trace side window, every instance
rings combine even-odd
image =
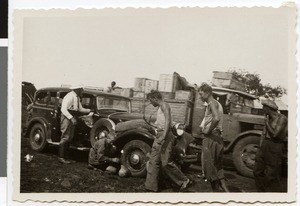
[[[59,98],[58,107],[61,107],[62,101],[64,97],[67,93],[68,92],[60,92],[59,94]]]
[[[54,106],[56,101],[56,92],[51,92],[50,94],[50,98],[48,104],[49,105]]]
[[[93,107],[93,97],[92,95],[84,94],[83,93],[83,97],[81,99],[81,103],[84,108],[92,109]]]
[[[50,97],[50,92],[42,91],[44,92],[40,92],[36,94],[35,102],[38,104],[42,105],[46,105],[50,99],[51,95]]]

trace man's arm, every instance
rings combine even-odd
[[[287,123],[287,122],[286,118],[282,117],[279,117],[278,121],[274,129],[270,126],[269,121],[266,122],[266,127],[268,131],[271,136],[272,137],[276,138],[282,130],[286,127]]]
[[[163,134],[163,138],[165,138],[169,130],[171,122],[171,116],[170,107],[167,103],[163,103],[162,107],[161,108],[162,112],[163,111],[165,118],[165,129]]]
[[[211,110],[213,119],[212,120],[211,124],[207,132],[207,134],[210,134],[211,133],[213,129],[215,129],[219,122],[221,117],[220,116],[219,112],[218,112],[219,110],[218,106],[219,108],[219,106],[217,102],[216,101],[212,101],[210,105]]]
[[[61,109],[62,114],[66,116],[70,121],[73,117],[68,110],[68,105],[70,105],[71,104],[73,99],[71,97],[73,96],[68,95],[64,97],[62,102]]]
[[[79,102],[78,108],[79,112],[85,113],[89,113],[92,111],[90,109],[84,108],[83,107],[80,101]]]

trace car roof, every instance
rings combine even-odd
[[[248,93],[236,90],[229,89],[220,87],[212,87],[213,91],[214,92],[218,92],[231,93],[235,93],[245,97],[247,97],[251,99],[257,99],[257,97]]]
[[[88,94],[96,96],[107,96],[111,97],[122,98],[128,100],[130,100],[131,99],[120,95],[118,95],[114,94],[101,91],[100,91],[96,89],[90,89],[84,88],[83,91],[84,94]],[[64,87],[45,87],[47,88],[42,88],[36,91],[39,92],[43,91],[58,92],[70,92],[71,90],[70,88]]]

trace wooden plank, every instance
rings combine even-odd
[[[190,100],[192,99],[192,95],[191,91],[179,90],[178,89],[175,93],[175,99]]]

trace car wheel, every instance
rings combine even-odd
[[[95,123],[92,128],[90,132],[90,143],[92,147],[93,147],[96,141],[104,137],[108,137],[106,136],[111,132],[113,132],[114,123],[113,122],[106,119],[101,119]]]
[[[33,125],[30,131],[29,139],[31,148],[36,151],[40,151],[44,150],[47,144],[46,133],[45,134],[45,129],[43,125],[39,123],[37,123]]]
[[[146,164],[149,158],[148,157],[148,153],[150,153],[151,149],[150,145],[140,140],[132,140],[125,145],[123,149],[123,152],[121,156],[121,162],[130,172],[132,176],[137,177],[142,177],[146,176],[147,171],[146,168]]]
[[[256,154],[259,146],[260,138],[261,137],[257,136],[253,135],[254,136],[247,136],[237,142],[234,148],[233,153],[233,161],[236,168],[238,172],[244,176],[249,177],[253,177],[253,169],[254,167]]]

